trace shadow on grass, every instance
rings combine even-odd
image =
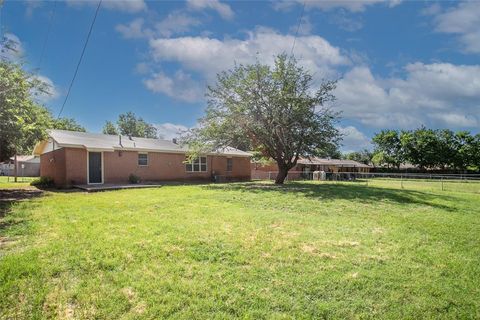
[[[23,201],[35,198],[42,196],[44,192],[40,190],[22,189],[2,189],[0,192],[0,236],[2,231],[8,228],[22,223],[23,219],[9,219],[6,216],[16,202]]]
[[[315,199],[321,202],[324,201],[347,200],[373,204],[381,202],[392,202],[400,204],[417,204],[426,205],[439,208],[450,211],[455,211],[456,207],[438,203],[438,199],[456,201],[454,197],[443,195],[441,196],[426,192],[410,190],[385,188],[354,184],[322,184],[295,182],[290,182],[284,185],[277,185],[266,183],[250,182],[252,183],[234,184],[213,184],[204,186],[205,189],[216,190],[225,190],[265,194],[272,193],[276,193],[280,196],[283,194],[295,194],[302,197]]]

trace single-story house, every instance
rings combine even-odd
[[[369,172],[373,167],[353,160],[333,159],[329,159],[319,158],[315,158],[305,159],[299,159],[296,167],[298,171],[307,172],[320,171],[337,173],[340,172],[348,172],[352,173],[363,172]]]
[[[229,147],[213,152],[201,156],[191,163],[186,163],[186,154],[189,150],[172,140],[153,139],[60,130],[49,130],[47,139],[38,143],[35,147],[34,154],[40,156],[40,175],[53,178],[56,186],[63,187],[85,184],[105,184],[128,183],[130,175],[134,175],[142,181],[171,181],[210,180],[214,179],[226,181],[235,180],[250,180],[250,162],[251,154],[234,148]]]
[[[374,167],[352,160],[332,159],[311,157],[310,159],[305,158],[301,158],[297,161],[297,165],[288,172],[291,179],[304,178],[310,178],[313,176],[309,173],[316,171],[323,171],[327,173],[338,173],[342,172],[359,173],[369,172]],[[278,171],[276,163],[272,162],[264,164],[265,163],[251,162],[251,177],[254,179],[273,179]]]
[[[17,176],[26,177],[36,177],[40,176],[40,159],[38,156],[28,155],[17,155]],[[15,156],[9,158],[9,160],[4,162],[0,164],[0,175],[11,176],[15,175]]]

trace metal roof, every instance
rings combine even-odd
[[[119,150],[145,151],[156,152],[161,152],[184,153],[189,150],[185,147],[180,145],[170,140],[132,137],[124,136],[82,132],[59,130],[48,130],[48,135],[61,147],[80,147],[92,150],[112,151]],[[251,157],[251,154],[231,147],[226,147],[211,153],[216,154]]]
[[[36,157],[33,155],[17,155],[17,162],[31,162],[35,163],[40,161],[38,157]],[[13,160],[16,158],[13,156],[9,158],[11,159],[9,160]]]
[[[371,166],[352,160],[334,159],[332,159],[320,158],[313,157],[309,159],[304,158],[300,159],[299,159],[297,163],[301,164],[320,165],[330,165],[342,167],[357,167],[371,168]]]

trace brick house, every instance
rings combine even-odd
[[[318,171],[323,171],[329,173],[368,173],[372,168],[372,166],[351,160],[337,159],[329,159],[313,157],[309,159],[301,158],[297,161],[297,165],[290,170],[289,174],[291,178],[308,177],[311,172]],[[263,164],[252,162],[251,165],[251,177],[254,179],[271,179],[275,177],[278,171],[278,168],[276,163],[272,161],[269,163]]]
[[[35,147],[34,154],[40,156],[40,175],[53,178],[56,186],[63,187],[85,184],[104,184],[127,183],[130,175],[135,175],[143,181],[188,181],[201,180],[210,181],[215,177],[224,181],[239,180],[250,180],[250,162],[251,154],[234,148],[227,148],[201,156],[191,163],[185,163],[187,150],[174,141],[158,139],[152,139],[59,130],[49,130],[47,139],[38,143]]]

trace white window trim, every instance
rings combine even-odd
[[[185,172],[188,173],[204,173],[208,172],[208,157],[206,156],[200,156],[197,158],[202,159],[200,158],[205,158],[205,171],[201,171],[202,163],[203,162],[199,161],[199,165],[200,171],[194,171],[193,168],[193,162],[191,163],[185,163]],[[187,170],[186,166],[187,164],[191,164],[192,166],[192,171]]]
[[[148,153],[144,152],[138,152],[137,157],[137,165],[140,167],[148,167],[149,163],[149,158]],[[146,155],[147,157],[147,163],[144,165],[139,164],[139,155]]]

